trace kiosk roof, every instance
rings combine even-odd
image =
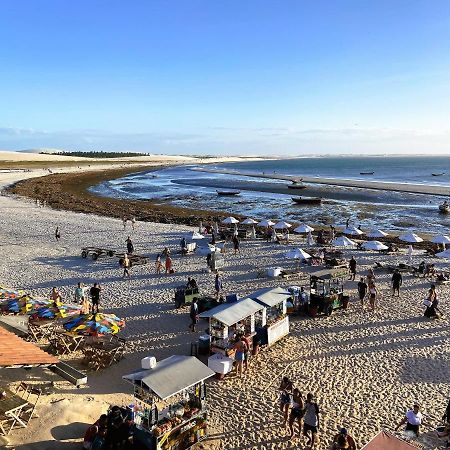
[[[265,308],[264,306],[250,298],[245,298],[236,302],[218,306],[212,309],[205,314],[204,313],[200,314],[200,317],[211,317],[227,326],[233,325],[259,311]]]
[[[274,288],[264,288],[257,291],[249,295],[248,297],[259,302],[260,303],[266,306],[272,307],[281,303],[285,300],[291,297],[291,293],[287,290],[280,287]]]

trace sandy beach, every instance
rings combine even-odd
[[[380,296],[378,309],[374,313],[362,308],[356,298],[356,281],[348,281],[345,286],[351,297],[349,308],[321,318],[292,318],[290,335],[252,360],[250,369],[243,378],[227,377],[222,381],[209,380],[210,439],[199,447],[207,449],[246,450],[304,449],[307,443],[297,436],[290,440],[286,429],[281,426],[282,419],[277,404],[280,377],[287,374],[303,393],[314,392],[321,410],[320,442],[317,448],[327,449],[333,436],[344,424],[356,439],[359,448],[381,429],[392,430],[415,400],[420,402],[422,411],[432,426],[424,428],[416,443],[422,449],[435,449],[443,445],[433,431],[440,421],[449,397],[450,348],[448,315],[440,320],[430,321],[423,318],[422,302],[430,285],[428,280],[405,275],[400,298],[392,298],[390,290],[390,275],[377,271],[376,279]],[[198,333],[189,332],[188,309],[174,309],[174,288],[186,282],[188,276],[195,277],[202,293],[213,294],[215,276],[204,272],[205,258],[195,255],[173,257],[175,274],[167,276],[155,275],[153,259],[167,245],[175,254],[181,237],[196,228],[178,224],[138,222],[135,230],[123,228],[121,219],[40,207],[30,200],[17,197],[0,196],[2,256],[0,264],[0,284],[13,288],[22,288],[36,295],[48,295],[53,285],[57,286],[64,298],[71,301],[77,281],[89,285],[98,281],[103,287],[102,308],[126,319],[126,327],[121,334],[129,342],[126,358],[114,366],[89,375],[88,386],[78,390],[44,370],[0,371],[1,382],[30,379],[47,386],[37,410],[39,417],[32,420],[27,430],[14,430],[8,437],[9,443],[5,448],[20,450],[79,449],[85,428],[112,404],[130,404],[132,389],[121,380],[121,376],[139,368],[140,357],[153,355],[159,360],[174,354],[189,355],[190,345],[207,327],[206,321],[200,324]],[[256,276],[261,269],[294,266],[284,255],[290,247],[306,245],[298,235],[293,237],[289,247],[255,240],[243,241],[238,256],[227,251],[223,278],[225,291],[243,296],[262,287],[308,285],[307,267],[304,278],[287,282]],[[124,249],[127,236],[131,236],[137,252],[150,256],[151,264],[133,268],[131,280],[124,280],[115,259],[84,260],[80,256],[81,246],[92,245]],[[346,258],[354,255],[358,263],[358,276],[366,274],[376,261],[391,263],[407,262],[406,252],[390,256],[354,250],[345,250]],[[25,177],[43,175],[46,171],[37,171],[30,174],[0,174],[0,185],[4,186]],[[450,286],[438,286],[441,309],[447,313]],[[415,265],[426,258],[418,249],[412,257]],[[61,240],[57,243],[53,235],[57,225],[61,231]],[[448,263],[439,260],[438,267],[448,267]]]

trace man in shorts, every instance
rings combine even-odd
[[[312,393],[308,393],[307,396],[305,406],[305,411],[303,429],[303,433],[307,438],[306,445],[313,448],[317,440],[317,435],[319,427],[319,408],[317,404],[314,400],[314,397]]]
[[[359,297],[361,303],[361,307],[364,307],[364,299],[366,296],[368,287],[366,283],[365,282],[363,277],[361,277],[357,287],[358,287],[358,291]]]
[[[392,295],[394,296],[396,291],[398,297],[400,296],[399,291],[400,291],[400,287],[402,284],[402,276],[398,269],[395,269],[394,273],[393,273],[391,281],[392,281]]]
[[[94,283],[93,288],[92,286],[90,290],[90,294],[92,301],[92,314],[95,314],[94,310],[95,308],[97,314],[99,311],[100,298],[101,286],[100,286],[96,283]]]

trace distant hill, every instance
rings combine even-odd
[[[66,151],[56,151],[51,154],[62,156],[80,157],[87,158],[103,159],[104,158],[121,158],[138,157],[149,156],[149,154],[142,153],[124,152],[116,152],[94,151],[85,152],[77,151],[68,152]],[[39,152],[45,154],[47,154],[46,150],[45,152]]]

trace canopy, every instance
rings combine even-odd
[[[311,258],[311,255],[306,252],[300,248],[294,248],[286,253],[286,257],[290,259],[300,259],[302,260]]]
[[[310,273],[310,277],[313,277],[324,280],[327,280],[335,278],[340,278],[346,276],[347,276],[348,273],[346,268],[335,268],[333,269],[325,269]]]
[[[125,325],[124,320],[119,318],[113,314],[108,314],[99,313],[95,314],[83,314],[69,320],[62,325],[68,331],[78,335],[97,336],[107,334],[117,334]]]
[[[157,363],[155,367],[147,370],[143,370],[123,376],[122,378],[134,384],[145,388],[157,395],[160,399],[164,400],[177,394],[215,375],[213,371],[195,357],[191,356],[173,355]]]
[[[362,244],[362,248],[363,248],[366,250],[375,250],[373,251],[387,250],[388,248],[388,246],[387,246],[382,243],[378,241],[374,240],[375,241],[368,241]]]
[[[417,235],[411,232],[407,233],[405,233],[399,236],[399,239],[405,242],[412,243],[418,243],[423,242],[423,239]]]
[[[432,243],[441,244],[450,244],[450,239],[448,236],[444,235],[436,235],[431,241]]]
[[[253,220],[255,219],[248,218],[244,220],[241,224],[246,225],[253,225],[257,224],[257,221]]]
[[[356,243],[344,236],[340,236],[332,241],[332,245],[336,246],[337,247],[352,247],[356,246]]]
[[[246,298],[234,303],[223,304],[201,314],[199,317],[204,318],[211,317],[227,326],[231,326],[259,311],[265,308],[264,307],[250,298]]]
[[[261,221],[257,224],[260,227],[269,227],[274,225],[276,224],[272,221],[267,219],[265,219]]]
[[[450,249],[446,249],[446,250],[435,254],[435,256],[442,258],[450,259]]]
[[[300,226],[296,227],[293,231],[297,233],[308,233],[314,231],[314,228],[311,227],[305,224],[301,224]]]
[[[361,450],[417,450],[417,447],[410,444],[385,431],[380,431],[377,435],[370,440],[366,445],[361,448]]]
[[[249,295],[248,297],[266,306],[272,307],[281,303],[291,297],[291,293],[287,290],[280,287],[274,288],[264,288],[257,291]]]
[[[36,311],[40,308],[48,306],[48,300],[44,299],[35,299],[27,295],[23,295],[25,296],[6,299],[0,300],[0,311],[5,311],[9,313],[21,314],[25,314],[32,313]]]
[[[343,233],[346,234],[353,236],[358,236],[363,234],[363,232],[359,229],[355,227],[349,227],[344,229]]]
[[[62,304],[54,305],[52,301],[47,306],[37,309],[35,313],[31,316],[32,318],[49,319],[53,319],[64,318],[76,315],[80,313],[80,306],[76,305]]]
[[[194,231],[193,233],[189,235],[190,239],[193,240],[201,240],[205,238],[206,237],[202,234],[198,232]]]
[[[367,237],[372,238],[382,238],[388,236],[389,234],[381,230],[377,229],[370,231],[367,235]]]
[[[274,229],[286,229],[291,227],[292,225],[284,221],[279,221],[274,225]]]
[[[223,220],[222,221],[223,224],[235,224],[239,223],[239,220],[231,216],[229,217],[228,217]]]
[[[14,290],[1,286],[0,287],[0,299],[12,299],[19,298],[27,294],[26,293],[26,292],[22,290]]]

